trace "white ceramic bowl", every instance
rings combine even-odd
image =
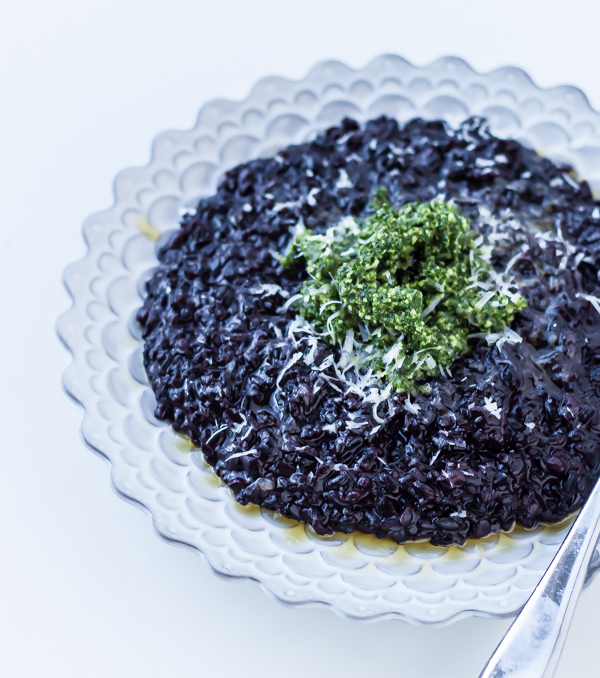
[[[441,623],[469,615],[499,616],[513,613],[523,604],[553,556],[571,524],[511,532],[469,542],[463,547],[433,547],[427,544],[399,545],[358,534],[321,538],[301,525],[254,508],[242,508],[190,445],[153,416],[155,402],[142,365],[142,345],[134,314],[141,304],[144,285],[156,263],[156,248],[162,234],[178,226],[179,215],[201,197],[211,195],[225,169],[309,137],[346,116],[363,121],[384,113],[403,121],[416,117],[443,119],[454,125],[473,114],[487,117],[495,134],[520,140],[548,156],[571,163],[595,190],[600,190],[600,115],[592,110],[581,90],[565,86],[542,91],[520,68],[503,68],[481,75],[459,59],[450,57],[416,68],[401,57],[381,56],[358,71],[333,61],[320,63],[300,82],[274,77],[261,79],[244,102],[217,100],[204,105],[192,130],[163,132],[153,142],[151,162],[145,167],[125,170],[114,181],[114,206],[85,220],[84,235],[90,249],[84,258],[68,267],[64,279],[74,304],[59,320],[59,335],[74,357],[64,376],[65,389],[84,409],[82,432],[87,445],[111,460],[113,485],[120,494],[148,508],[160,536],[196,548],[218,574],[253,579],[274,596],[289,604],[324,604],[341,614],[364,619],[395,617],[415,623]],[[600,554],[596,552],[591,571],[600,567]]]

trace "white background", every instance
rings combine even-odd
[[[521,65],[542,86],[570,83],[583,87],[596,108],[600,107],[600,3],[580,0],[362,0],[219,0],[139,0],[1,0],[0,9],[0,421],[3,438],[0,453],[0,675],[52,678],[246,676],[276,677],[396,675],[405,678],[474,678],[508,626],[508,621],[469,619],[444,628],[418,628],[398,622],[359,623],[342,619],[325,610],[288,609],[269,599],[255,584],[226,582],[215,577],[197,554],[165,544],[154,535],[148,516],[117,498],[110,488],[107,464],[85,449],[78,434],[80,411],[62,394],[59,377],[69,358],[55,336],[55,319],[70,303],[60,281],[64,266],[85,253],[79,225],[88,214],[110,206],[112,177],[123,167],[146,164],[152,138],[162,129],[191,127],[200,104],[216,97],[243,98],[257,78],[274,73],[298,79],[319,59],[338,58],[357,68],[382,52],[396,52],[420,65],[445,54],[461,55],[482,71],[508,64]],[[598,677],[597,642],[600,614],[600,579],[582,595],[558,676]]]

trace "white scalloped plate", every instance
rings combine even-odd
[[[164,132],[154,140],[151,161],[146,167],[124,170],[114,181],[115,204],[108,210],[88,217],[83,228],[89,250],[85,257],[67,268],[64,279],[74,306],[59,319],[59,334],[73,356],[63,377],[67,393],[84,407],[82,434],[89,447],[111,460],[113,485],[121,495],[147,508],[161,537],[197,548],[217,573],[253,579],[274,596],[289,604],[323,604],[344,615],[365,619],[393,617],[416,623],[441,623],[469,615],[496,616],[512,614],[521,607],[555,553],[570,524],[504,533],[448,549],[424,544],[401,545],[356,534],[321,538],[300,525],[254,508],[242,508],[187,442],[153,417],[154,399],[141,362],[142,346],[134,315],[142,300],[143,284],[156,264],[156,239],[176,226],[182,209],[213,193],[223,170],[310,136],[348,115],[362,121],[384,113],[404,121],[413,117],[442,118],[455,125],[474,113],[487,117],[495,134],[518,139],[555,159],[569,161],[597,192],[600,188],[600,114],[593,111],[581,90],[566,86],[541,91],[520,68],[502,68],[486,74],[475,73],[463,60],[448,57],[421,68],[392,55],[377,58],[362,69],[353,70],[338,62],[321,62],[299,83],[272,76],[259,82],[245,102],[213,101],[203,107],[193,130]],[[591,573],[600,567],[599,552],[595,553]]]

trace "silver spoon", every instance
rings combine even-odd
[[[546,572],[481,673],[479,678],[552,678],[557,667],[579,595],[585,580],[588,569],[600,532],[600,481],[598,481],[563,543]]]

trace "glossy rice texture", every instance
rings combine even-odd
[[[558,165],[513,141],[494,138],[481,120],[471,119],[454,131],[442,122],[411,121],[403,126],[383,116],[362,126],[348,119],[305,144],[287,147],[273,158],[250,161],[227,172],[214,196],[203,200],[162,249],[138,319],[143,327],[145,366],[157,400],[156,416],[191,438],[242,504],[251,502],[308,524],[321,534],[358,530],[401,542],[426,538],[435,544],[450,544],[511,528],[515,522],[528,527],[559,520],[581,506],[600,471],[600,291],[597,274],[600,257],[600,208],[585,183],[574,178],[569,167]],[[320,233],[346,215],[366,216],[373,192],[385,185],[393,205],[439,197],[453,201],[493,247],[492,264],[499,272],[510,269],[528,303],[504,337],[472,337],[472,350],[454,361],[450,374],[429,381],[418,395],[385,391],[385,385],[364,384],[351,370],[345,372],[343,351],[304,330],[286,301],[299,291],[305,273],[284,271],[274,253],[283,252],[298,221]]]

